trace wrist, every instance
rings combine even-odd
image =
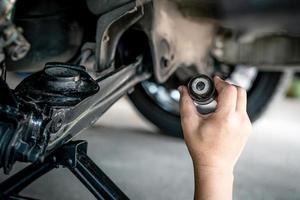
[[[195,177],[195,200],[208,200],[217,199],[228,200],[232,200],[232,191],[233,183],[234,179],[233,172],[230,168],[218,167],[213,166],[195,165],[194,163]]]
[[[216,176],[229,177],[233,177],[233,168],[232,166],[220,165],[206,165],[195,162],[192,164],[194,165],[194,169],[195,173],[201,176]]]

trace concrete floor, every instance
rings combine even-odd
[[[131,199],[160,200],[185,200],[193,198],[193,183],[192,164],[184,142],[179,139],[169,137],[159,134],[157,129],[139,117],[131,106],[126,100],[122,99],[93,127],[84,132],[79,138],[89,140],[89,154],[96,162],[124,191]],[[254,125],[254,131],[244,152],[236,168],[235,177],[234,199],[243,200],[293,200],[300,199],[300,122],[299,124],[300,102],[292,100],[282,100],[277,102],[270,107],[266,115]],[[72,199],[85,200],[94,199],[77,181],[75,177],[65,169],[60,169],[52,172],[32,184],[23,194],[44,199],[67,200]],[[0,176],[0,180],[4,180],[4,176]]]

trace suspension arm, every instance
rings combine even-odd
[[[138,58],[136,62],[128,66],[125,66],[119,69],[118,71],[109,73],[103,77],[99,77],[96,81],[100,89],[96,94],[86,99],[75,106],[65,110],[65,114],[66,118],[65,125],[61,127],[59,132],[55,133],[56,138],[52,139],[49,144],[49,149],[55,148],[59,142],[61,144],[71,139],[77,134],[83,130],[89,127],[97,121],[99,117],[103,115],[107,109],[108,109],[119,99],[125,95],[138,83],[143,81],[149,78],[150,74],[145,72],[139,73],[141,70],[142,59]],[[56,109],[54,115],[63,111],[60,108]]]
[[[69,141],[76,135],[96,122],[98,118],[102,116],[107,109],[128,92],[137,84],[142,81],[147,80],[150,76],[146,69],[143,69],[142,61],[142,57],[138,57],[135,62],[127,66],[124,66],[116,70],[111,69],[99,75],[94,79],[87,73],[84,67],[74,65],[59,63],[48,63],[43,70],[32,75],[22,81],[14,91],[10,90],[7,85],[0,88],[5,88],[7,99],[15,99],[14,104],[8,105],[4,105],[0,103],[0,167],[4,167],[4,172],[8,173],[15,161],[30,162],[42,161],[45,157],[61,146]]]

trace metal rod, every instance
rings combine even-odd
[[[88,156],[84,153],[79,153],[77,156],[77,162],[76,167],[70,169],[73,173],[90,191],[97,199],[110,200],[125,200],[129,199],[109,178]]]
[[[0,184],[0,194],[5,197],[9,197],[9,196],[18,194],[21,191],[37,179],[45,174],[55,168],[55,164],[52,162],[45,162],[41,163],[35,163],[29,166],[17,173]],[[1,200],[1,195],[0,198]]]
[[[48,172],[60,166],[67,167],[96,198],[102,200],[127,200],[129,199],[113,182],[87,155],[87,141],[73,141],[75,142],[70,142],[62,147],[56,151],[51,155],[43,162],[34,163],[17,173],[0,184],[0,199],[27,200],[25,199],[31,200],[30,198],[19,196],[18,194],[29,185],[34,181]]]
[[[26,197],[18,195],[15,195],[11,196],[7,199],[12,200],[37,200],[39,199],[29,198],[31,197]]]

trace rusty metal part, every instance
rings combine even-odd
[[[4,20],[8,15],[14,6],[16,1],[17,0],[1,0],[0,3],[0,21]]]
[[[193,65],[202,66],[206,61],[207,56],[215,34],[216,24],[210,20],[202,20],[198,17],[187,15],[187,9],[191,8],[190,2],[180,1],[158,0],[137,0],[121,5],[110,12],[102,14],[99,10],[91,9],[95,14],[100,15],[97,28],[96,57],[96,69],[100,71],[114,65],[115,51],[122,34],[130,28],[138,31],[142,31],[148,38],[147,42],[151,52],[154,75],[157,82],[161,83],[166,81],[178,67],[189,66]],[[139,41],[136,39],[130,42],[137,44],[144,44],[144,41]],[[88,0],[90,2],[106,2],[103,0]],[[200,11],[200,17],[206,14]]]
[[[154,60],[154,74],[158,82],[164,82],[174,73],[177,68],[182,67],[187,67],[192,65],[199,66],[204,66],[211,45],[215,34],[215,28],[216,24],[211,20],[207,20],[205,13],[199,10],[199,16],[196,17],[188,14],[193,4],[199,5],[202,1],[197,3],[191,0],[178,0],[174,1],[164,0],[154,0],[153,3],[154,10],[153,11],[153,23],[151,29],[153,30],[148,30],[150,39],[152,43],[153,51],[152,49]],[[168,45],[168,51],[165,50],[165,46],[166,42]],[[200,16],[205,18],[198,17]]]
[[[21,59],[25,57],[30,49],[30,45],[23,35],[23,31],[22,29],[17,27],[13,24],[10,24],[4,28],[1,35],[2,36],[2,40],[0,46],[2,46],[5,50],[5,51],[10,58],[11,60],[16,61]]]
[[[96,71],[102,71],[114,65],[115,54],[117,47],[119,41],[124,32],[138,21],[144,15],[143,10],[143,5],[138,1],[132,2],[127,4],[108,13],[103,15],[99,18],[97,26],[96,47],[96,55],[97,59],[96,64]]]
[[[20,28],[15,26],[12,22],[9,15],[15,4],[16,0],[1,0],[0,3],[0,62],[2,62],[5,58],[4,52],[5,53],[14,61],[22,59],[28,52],[30,48],[30,45],[24,37],[23,34],[23,30]]]
[[[216,39],[214,43],[214,47],[212,49],[212,55],[220,61],[224,63],[233,65],[238,64],[242,64],[248,66],[256,66],[259,68],[271,68],[272,70],[276,69],[276,66],[282,68],[282,66],[295,66],[299,65],[300,61],[300,37],[296,35],[291,35],[281,31],[262,30],[259,32],[249,32],[245,34],[241,35],[219,35]]]

